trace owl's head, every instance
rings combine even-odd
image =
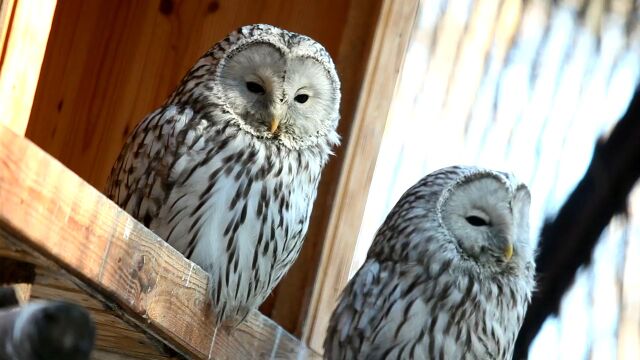
[[[527,262],[533,257],[529,241],[529,217],[530,195],[528,188],[523,184],[518,182],[513,175],[495,171],[475,168],[464,168],[444,189],[437,203],[438,220],[450,239],[457,245],[462,256],[481,264],[499,269],[514,262]]]
[[[405,193],[391,212],[380,229],[370,251],[370,256],[390,258],[395,261],[423,262],[428,266],[432,265],[433,256],[457,259],[456,264],[468,264],[470,268],[486,270],[492,273],[533,266],[533,251],[529,242],[529,215],[530,195],[526,186],[518,182],[513,175],[491,170],[472,167],[454,166],[435,171],[422,179]]]
[[[259,137],[281,142],[291,147],[300,148],[328,138],[332,146],[338,142],[338,137],[335,131],[339,118],[340,84],[332,59],[323,46],[308,37],[290,32],[268,25],[259,24],[242,27],[217,44],[208,54],[217,60],[214,82],[214,90],[218,95],[218,99],[237,120],[244,129]]]

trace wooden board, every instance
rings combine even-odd
[[[31,286],[30,300],[50,299],[63,300],[82,306],[90,312],[97,328],[95,349],[138,359],[165,359],[170,358],[161,345],[159,341],[129,322],[122,319],[108,307],[109,301],[104,302],[99,300],[85,291],[73,281],[71,276],[54,263],[36,254],[22,243],[9,240],[12,236],[0,229],[0,258],[15,259],[36,264],[36,275]]]
[[[317,356],[296,339],[263,315],[255,311],[231,335],[222,330],[215,332],[214,317],[208,304],[207,279],[205,272],[124,212],[100,193],[32,143],[0,126],[0,236],[10,248],[1,252],[0,256],[29,259],[40,267],[51,269],[40,273],[41,281],[34,284],[31,294],[47,298],[70,297],[64,293],[78,293],[67,280],[58,280],[68,273],[88,296],[81,294],[72,295],[76,300],[91,309],[98,310],[98,303],[107,304],[102,326],[121,326],[113,322],[112,314],[135,326],[122,328],[122,332],[145,332],[190,358],[242,359],[261,358],[313,358]],[[124,351],[133,351],[140,347],[124,348],[120,339],[109,339],[102,337],[103,344],[110,342]],[[147,350],[151,344],[142,342],[141,347]]]
[[[0,69],[0,125],[7,126],[17,133],[24,134],[28,124],[35,93],[48,39],[53,16],[57,0],[20,1],[16,0],[5,0],[0,7]]]
[[[2,0],[0,3],[0,63],[2,63],[2,57],[7,45],[6,41],[7,39],[7,35],[15,13],[15,9],[16,5],[15,0]]]

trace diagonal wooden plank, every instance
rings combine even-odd
[[[35,268],[33,278],[30,283],[30,300],[62,300],[80,305],[89,311],[96,326],[96,340],[92,359],[108,358],[115,356],[123,356],[130,359],[167,359],[171,356],[157,339],[148,334],[130,321],[127,316],[125,320],[118,316],[118,308],[113,308],[110,301],[103,299],[103,301],[98,300],[99,294],[83,285],[54,263],[37,254],[23,243],[15,240],[11,240],[12,236],[0,228],[0,263],[5,263],[9,260],[17,260],[22,263],[32,264]]]
[[[267,358],[313,358],[318,356],[268,318],[254,311],[231,335],[220,329],[214,337],[214,314],[209,310],[206,273],[127,214],[79,177],[29,141],[0,126],[0,227],[12,242],[21,244],[51,261],[70,274],[115,309],[118,316],[127,318],[142,329],[186,356],[196,358],[236,359]]]

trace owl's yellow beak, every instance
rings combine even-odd
[[[508,261],[512,258],[513,252],[513,245],[510,241],[505,248],[504,251],[504,255],[506,260]]]
[[[280,123],[280,119],[277,117],[273,117],[271,121],[271,130],[270,128],[271,133],[275,134],[278,129],[279,123]]]

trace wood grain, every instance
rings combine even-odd
[[[0,124],[7,126],[17,133],[24,134],[27,127],[38,80],[57,0],[21,1],[15,1],[3,1],[2,7],[1,22],[2,55],[0,59]]]
[[[312,349],[321,350],[327,325],[340,292],[346,284],[349,270],[359,231],[377,156],[399,73],[402,66],[409,39],[417,11],[419,0],[405,0],[401,1],[385,0],[382,7],[367,68],[362,91],[352,126],[351,139],[346,153],[336,197],[325,237],[324,246],[311,301],[303,337]]]
[[[39,148],[5,128],[0,128],[0,236],[15,246],[0,251],[0,256],[29,259],[40,266],[47,267],[47,262],[52,262],[73,277],[85,292],[106,304],[110,313],[137,326],[136,331],[144,331],[188,357],[225,359],[278,358],[312,358],[317,356],[271,320],[254,311],[231,335],[220,329],[214,338],[214,317],[207,302],[207,277],[205,272],[124,212],[100,193]],[[57,278],[64,273],[54,273],[46,276],[45,284],[35,284],[32,290],[32,295],[55,298],[75,289]],[[87,307],[96,309],[96,301],[90,297],[80,294],[74,298]],[[121,340],[113,339],[114,346]]]
[[[12,259],[32,264],[36,266],[34,278],[30,286],[30,300],[64,300],[81,306],[89,311],[97,329],[96,336],[95,349],[130,358],[141,359],[164,359],[169,358],[158,340],[154,339],[134,325],[122,319],[109,310],[108,305],[98,300],[74,283],[74,278],[53,262],[36,253],[20,242],[10,240],[13,235],[0,228],[0,254],[6,259]],[[94,292],[90,288],[88,292]]]

